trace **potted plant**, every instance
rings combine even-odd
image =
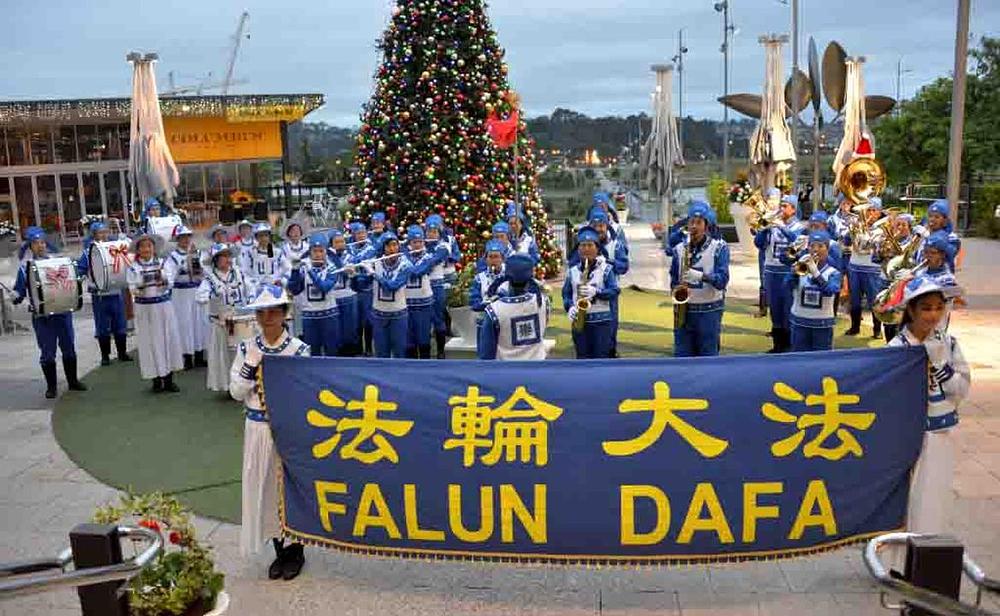
[[[121,496],[119,502],[98,508],[93,517],[94,522],[102,524],[137,524],[159,533],[164,540],[164,549],[149,566],[129,582],[127,589],[131,615],[136,616],[219,616],[228,609],[229,597],[223,590],[224,575],[216,570],[209,549],[197,541],[190,513],[175,498],[158,493],[147,495],[128,494]]]

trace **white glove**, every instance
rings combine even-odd
[[[913,233],[921,237],[926,238],[930,235],[930,231],[924,225],[918,225],[913,228]]]
[[[262,353],[252,339],[246,346],[247,350],[244,363],[252,367],[256,367],[259,366],[262,360]]]
[[[684,273],[683,279],[685,283],[692,284],[696,284],[701,283],[704,279],[704,273],[689,267]]]
[[[819,276],[820,272],[817,264],[814,259],[809,259],[807,262],[808,270],[813,277]]]
[[[578,311],[577,307],[575,306],[571,306],[567,313],[567,316],[570,321],[571,322],[575,321]]]
[[[596,287],[590,284],[586,284],[581,286],[579,290],[579,294],[581,298],[587,299],[591,299],[596,295],[597,291]]]
[[[924,340],[924,345],[930,364],[936,368],[941,368],[947,363],[949,355],[948,343],[944,336],[939,332],[935,331]]]
[[[373,274],[373,269],[371,264],[366,262],[360,262],[356,264],[356,269],[360,270],[367,274]]]

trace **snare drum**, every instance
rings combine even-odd
[[[93,242],[88,250],[89,268],[89,277],[95,288],[101,293],[127,288],[126,273],[133,262],[128,252],[130,244],[128,240],[116,240],[107,242]]]
[[[78,276],[75,264],[71,259],[64,257],[55,257],[41,260],[31,260],[28,266],[29,288],[36,316],[47,316],[72,312],[81,309],[83,297],[82,281]]]
[[[225,319],[225,324],[228,337],[228,342],[227,346],[231,349],[235,349],[239,343],[256,335],[257,331],[256,315],[252,314],[246,315],[235,315]]]
[[[162,247],[163,253],[157,256],[163,257],[167,255],[172,249],[173,232],[176,227],[182,224],[181,218],[176,215],[171,215],[160,217],[152,217],[148,218],[148,227],[151,233],[160,236],[163,241]]]

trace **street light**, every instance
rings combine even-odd
[[[898,116],[901,110],[902,96],[902,75],[909,74],[915,72],[911,69],[902,69],[902,57],[900,57],[897,62],[896,75],[896,100],[895,115]]]
[[[729,0],[723,0],[715,2],[713,6],[715,11],[721,13],[723,17],[723,42],[720,49],[724,57],[724,98],[728,97],[729,81],[729,63],[730,39],[732,32],[735,28],[730,22],[729,8],[730,10]],[[729,174],[729,148],[730,134],[728,106],[724,105],[724,127],[723,176],[728,182]]]
[[[683,124],[684,120],[683,107],[683,95],[684,91],[683,84],[683,74],[684,70],[683,57],[688,52],[688,48],[683,43],[683,39],[684,27],[678,31],[678,52],[671,58],[677,67],[679,86],[679,123],[678,136],[683,148]]]

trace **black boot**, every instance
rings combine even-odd
[[[767,300],[765,291],[762,289],[759,290],[758,305],[758,317],[766,317],[768,312]]]
[[[194,368],[194,360],[192,354],[183,354],[183,363],[185,371],[190,370]]]
[[[298,576],[305,562],[303,546],[301,543],[294,543],[284,550],[285,554],[282,569],[281,576],[283,580],[292,580]]]
[[[87,386],[78,380],[77,369],[77,359],[75,356],[69,357],[63,356],[62,361],[68,385],[68,389],[72,391],[87,391]]]
[[[882,336],[882,324],[880,320],[872,312],[873,332],[872,339],[880,339]]]
[[[783,353],[791,351],[791,333],[789,328],[783,328],[778,331],[780,331],[780,350],[779,352]]]
[[[418,359],[418,354],[417,347],[413,346],[407,346],[405,351],[407,359]]]
[[[772,341],[772,348],[766,353],[772,354],[781,352],[781,329],[774,327],[773,326],[770,332],[770,336]]]
[[[173,381],[172,372],[166,375],[163,379],[163,391],[172,393],[176,393],[181,392],[179,388]]]
[[[276,556],[274,560],[270,565],[268,569],[268,579],[275,580],[281,578],[283,567],[285,560],[285,551],[283,539],[274,538],[272,541]]]
[[[118,334],[114,336],[118,360],[124,362],[129,362],[133,361],[127,352],[127,338],[126,334]]]
[[[437,352],[436,357],[438,359],[446,359],[445,350],[447,339],[447,335],[445,331],[440,332],[435,332],[435,339]]]
[[[850,313],[851,325],[849,329],[843,334],[846,336],[854,336],[859,335],[862,316],[862,310],[860,309],[852,309]]]
[[[207,368],[207,362],[205,358],[205,350],[201,350],[194,353],[194,364],[195,368]]]
[[[833,305],[834,318],[836,318],[839,313],[840,302],[841,298],[839,293],[834,296]]]
[[[431,347],[429,343],[425,345],[419,345],[417,349],[417,359],[431,359]]]
[[[57,395],[57,380],[56,363],[52,361],[50,362],[43,362],[41,366],[45,379],[47,388],[44,396],[48,399],[54,399]]]
[[[152,393],[161,393],[164,391],[163,386],[163,379],[160,377],[154,377],[152,385]]]
[[[97,339],[101,355],[101,359],[100,362],[101,366],[106,366],[110,365],[111,340],[110,336],[99,336]]]
[[[373,329],[371,325],[365,322],[362,327],[362,346],[364,357],[373,357]]]
[[[888,343],[898,334],[898,325],[894,325],[884,324],[885,341]]]

